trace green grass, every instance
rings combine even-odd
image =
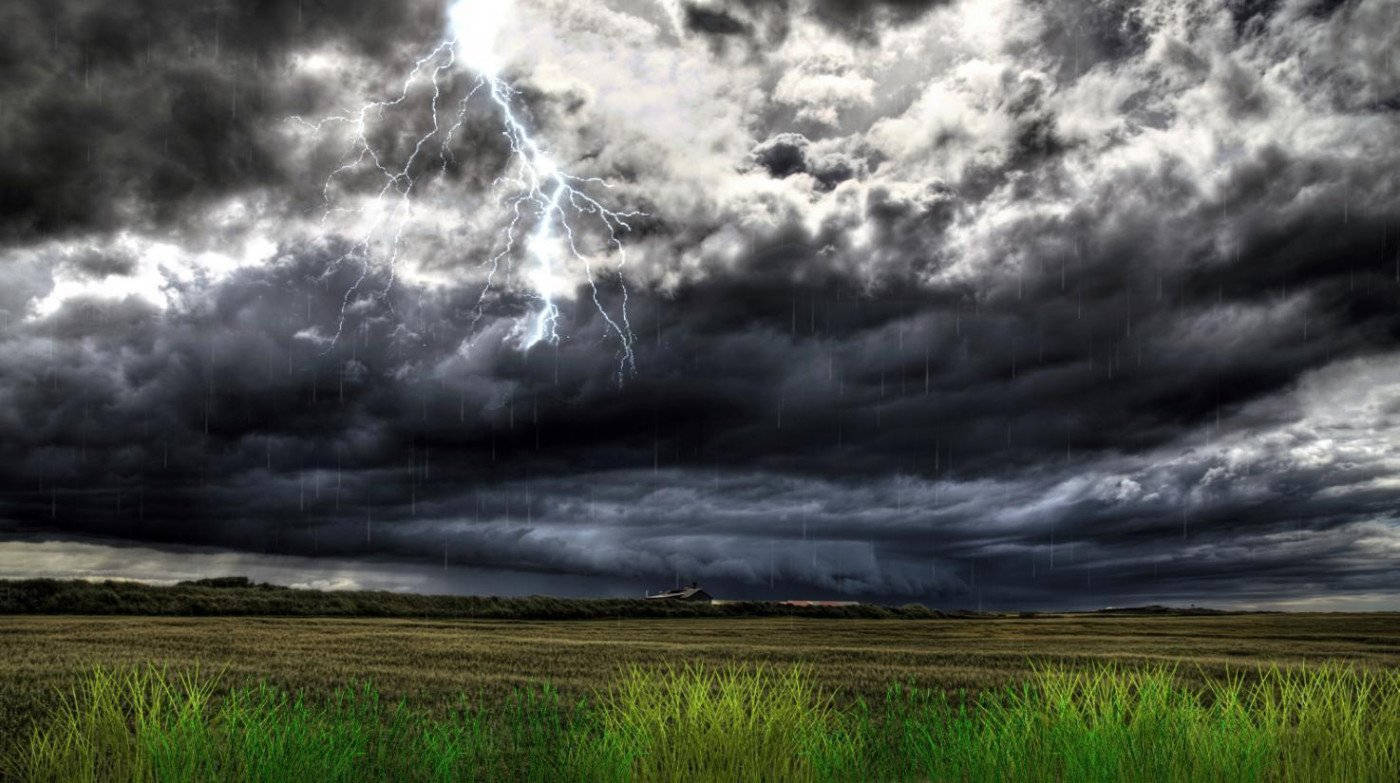
[[[314,701],[265,684],[222,689],[217,676],[155,668],[96,669],[70,690],[5,764],[6,777],[35,781],[649,781],[1386,781],[1400,780],[1400,672],[1327,664],[1307,667],[1250,669],[1191,688],[1173,667],[1037,668],[1028,681],[972,696],[893,684],[880,699],[841,702],[800,667],[633,667],[586,699],[567,699],[548,686],[520,687],[489,709],[462,702],[444,713],[382,698],[374,687],[361,684]]]
[[[593,765],[611,779],[665,783],[704,780],[724,781],[757,780],[803,781],[815,779],[819,768],[811,757],[837,722],[831,694],[821,692],[802,668],[726,667],[713,670],[694,665],[683,668],[631,669],[599,697],[594,713],[600,729],[594,744],[614,766]]]

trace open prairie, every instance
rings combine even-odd
[[[1395,673],[1400,667],[1400,616],[1380,614],[1247,614],[1198,616],[1059,615],[1024,618],[897,620],[785,618],[626,619],[573,621],[81,616],[8,616],[0,624],[0,753],[11,759],[38,752],[24,769],[50,769],[35,779],[62,779],[62,770],[89,770],[115,748],[134,749],[131,764],[150,765],[148,741],[117,739],[73,757],[93,734],[94,704],[115,699],[119,736],[148,691],[205,717],[153,717],[152,731],[168,739],[193,727],[276,725],[312,736],[332,725],[371,732],[337,753],[361,755],[396,743],[372,731],[401,731],[426,749],[383,756],[384,775],[420,777],[423,753],[442,754],[441,774],[533,780],[561,763],[557,748],[592,749],[605,737],[616,756],[568,760],[581,779],[633,779],[639,759],[659,759],[673,695],[689,690],[715,713],[736,709],[732,717],[704,724],[734,732],[748,720],[798,705],[791,724],[767,727],[777,739],[807,725],[799,745],[746,748],[736,764],[801,762],[780,779],[844,780],[874,762],[894,780],[913,767],[972,780],[993,779],[1013,764],[1067,779],[1115,779],[1141,762],[1133,748],[1162,747],[1161,726],[1134,726],[1149,706],[1189,735],[1190,754],[1159,760],[1172,776],[1226,775],[1230,779],[1277,779],[1278,759],[1314,757],[1315,745],[1337,735],[1331,728],[1299,733],[1301,722],[1261,706],[1271,693],[1379,694],[1380,703],[1356,702],[1356,708],[1394,719]],[[270,737],[201,736],[172,746],[209,752],[194,762],[228,775],[230,758],[263,759]],[[1346,751],[1362,779],[1381,779],[1393,769],[1395,749],[1357,734],[1354,744],[1372,755]],[[710,775],[713,747],[731,747],[733,739],[711,738],[695,759],[667,761],[653,773]],[[1081,727],[1064,748],[1016,746],[1024,736],[1071,723]],[[1315,678],[1238,688],[1275,666]],[[1231,721],[1262,712],[1277,726],[1254,725],[1246,748]],[[1073,703],[1107,711],[1093,718],[1049,714],[1054,704]],[[199,672],[175,691],[163,692],[142,670],[164,677]],[[1149,746],[1127,734],[1107,744],[1098,725],[1148,733]],[[1377,672],[1379,687],[1337,677],[1336,662],[1348,672]],[[281,760],[277,775],[300,763],[329,776],[326,759]],[[213,696],[223,718],[209,718],[190,686]],[[955,705],[989,694],[969,725]],[[1207,769],[1180,766],[1202,752],[1215,759]],[[1075,753],[1095,766],[1076,772],[1062,765]],[[603,706],[591,712],[566,707],[582,697]],[[981,749],[988,742],[1008,743],[1002,756]],[[401,702],[415,712],[401,714],[377,705]],[[332,712],[305,712],[298,697],[324,707]],[[619,714],[648,724],[613,725]],[[721,673],[718,681],[695,680],[702,671]],[[1054,692],[1073,693],[1070,703],[1057,701]],[[96,779],[128,779],[125,771]],[[342,779],[362,779],[353,768]]]
[[[264,680],[298,691],[323,692],[352,681],[371,680],[387,693],[436,704],[462,693],[502,694],[520,684],[549,681],[566,693],[582,692],[608,682],[626,665],[667,663],[808,665],[815,679],[844,697],[879,694],[892,680],[951,690],[1001,686],[1027,675],[1034,663],[1176,663],[1187,678],[1269,663],[1290,664],[1336,659],[1377,667],[1400,667],[1400,614],[1245,614],[1241,615],[1136,617],[1079,615],[995,619],[881,620],[773,618],[559,621],[423,621],[396,619],[62,617],[16,616],[0,618],[0,690],[5,706],[5,734],[24,721],[59,688],[95,665],[117,666],[150,662],[223,672],[228,683]]]
[[[491,692],[527,682],[550,681],[565,691],[595,687],[625,665],[670,662],[808,664],[820,682],[854,695],[877,692],[894,679],[950,689],[998,686],[1025,674],[1035,662],[1082,664],[1110,660],[1128,663],[1178,662],[1188,674],[1273,663],[1288,664],[1336,659],[1374,666],[1400,666],[1400,614],[1262,614],[1130,617],[1069,614],[1031,618],[925,620],[921,621],[777,618],[556,621],[422,621],[402,619],[60,617],[13,616],[0,619],[0,681],[7,693],[53,688],[92,666],[154,662],[221,670],[232,680],[266,679],[288,687],[317,689],[369,678],[391,693]]]

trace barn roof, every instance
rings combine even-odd
[[[684,588],[657,593],[646,597],[650,599],[679,599],[683,600],[697,598],[708,598],[708,594],[701,588],[697,585],[691,585]]]

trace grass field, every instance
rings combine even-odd
[[[392,619],[33,617],[0,618],[0,735],[8,758],[28,747],[34,727],[52,727],[63,712],[62,690],[91,677],[95,665],[120,677],[153,662],[169,673],[218,672],[207,708],[243,710],[217,726],[274,723],[370,744],[384,740],[343,730],[348,725],[398,727],[394,747],[478,748],[471,752],[521,774],[533,768],[522,748],[612,748],[613,755],[571,760],[579,770],[635,770],[635,757],[679,752],[658,727],[679,725],[675,693],[692,693],[685,677],[727,672],[740,680],[726,699],[722,687],[707,687],[731,718],[704,723],[704,710],[689,716],[702,724],[751,726],[755,710],[744,699],[770,699],[760,714],[788,715],[771,734],[799,743],[764,746],[763,755],[801,760],[800,768],[768,779],[859,779],[851,771],[877,769],[889,779],[996,779],[972,772],[965,759],[930,755],[929,748],[983,748],[1004,769],[1016,759],[1042,764],[1043,779],[1109,780],[1122,773],[1122,748],[1144,748],[1131,716],[1156,716],[1150,735],[1202,759],[1211,752],[1237,760],[1234,773],[1211,767],[1208,779],[1305,779],[1248,760],[1299,748],[1394,745],[1400,684],[1400,617],[1394,615],[1221,615],[1208,617],[1095,617],[921,621],[816,620],[795,618],[579,621],[583,622],[430,621]],[[1305,742],[1275,700],[1268,708],[1263,693],[1331,693]],[[1068,703],[1108,716],[1106,724],[1074,718],[1062,712]],[[1054,771],[1046,759],[1089,758],[1081,772]],[[1052,745],[1019,748],[1006,744],[1018,736],[1058,737]],[[1321,671],[1313,680],[1260,687],[1263,679]],[[222,734],[211,746],[225,749],[253,740]],[[430,775],[386,772],[376,779],[438,779]],[[1355,770],[1349,779],[1395,779]],[[972,718],[958,719],[960,704],[976,707]],[[1384,757],[1370,772],[1389,775]],[[1380,741],[1366,733],[1393,727]]]

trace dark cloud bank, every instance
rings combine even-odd
[[[326,341],[359,268],[335,262],[346,239],[275,236],[272,256],[217,278],[168,279],[165,308],[141,297],[72,296],[42,314],[33,308],[63,276],[100,281],[133,275],[139,261],[108,240],[130,230],[183,238],[206,234],[211,203],[254,197],[274,215],[296,215],[317,197],[275,131],[288,115],[322,108],[328,87],[287,70],[293,54],[326,45],[397,74],[437,34],[441,10],[429,4],[323,2],[190,5],[16,2],[5,9],[0,228],[6,242],[0,372],[0,525],[14,574],[87,573],[50,540],[154,555],[154,571],[227,550],[244,569],[335,570],[322,582],[452,590],[629,594],[693,578],[731,596],[853,596],[945,606],[1058,607],[1151,602],[1394,608],[1400,589],[1400,481],[1400,76],[1381,44],[1397,41],[1400,19],[1386,3],[1241,3],[1154,38],[1174,5],[1026,3],[1016,16],[1038,21],[995,53],[1023,64],[991,77],[977,104],[1001,135],[919,112],[923,75],[818,128],[778,109],[756,113],[750,154],[731,161],[734,173],[807,192],[811,212],[771,209],[764,229],[724,234],[745,219],[735,208],[660,215],[639,230],[638,249],[683,251],[729,235],[730,259],[666,284],[640,276],[629,292],[638,370],[617,383],[618,349],[586,295],[564,305],[569,338],[521,353],[507,335],[528,302],[504,289],[477,312],[480,285],[423,285],[372,269],[367,282],[387,295],[355,303],[339,342]],[[740,57],[764,69],[764,50],[811,23],[862,53],[960,5],[951,3],[683,4],[686,36],[763,40]],[[1115,128],[1087,130],[1082,108],[1098,92],[1115,95]],[[1203,169],[1191,145],[1216,144],[1234,126],[1256,134]],[[938,172],[894,160],[899,145],[923,148]],[[458,158],[501,153],[484,134],[462,142]],[[1292,71],[1291,92],[1263,76],[1266,66]]]

